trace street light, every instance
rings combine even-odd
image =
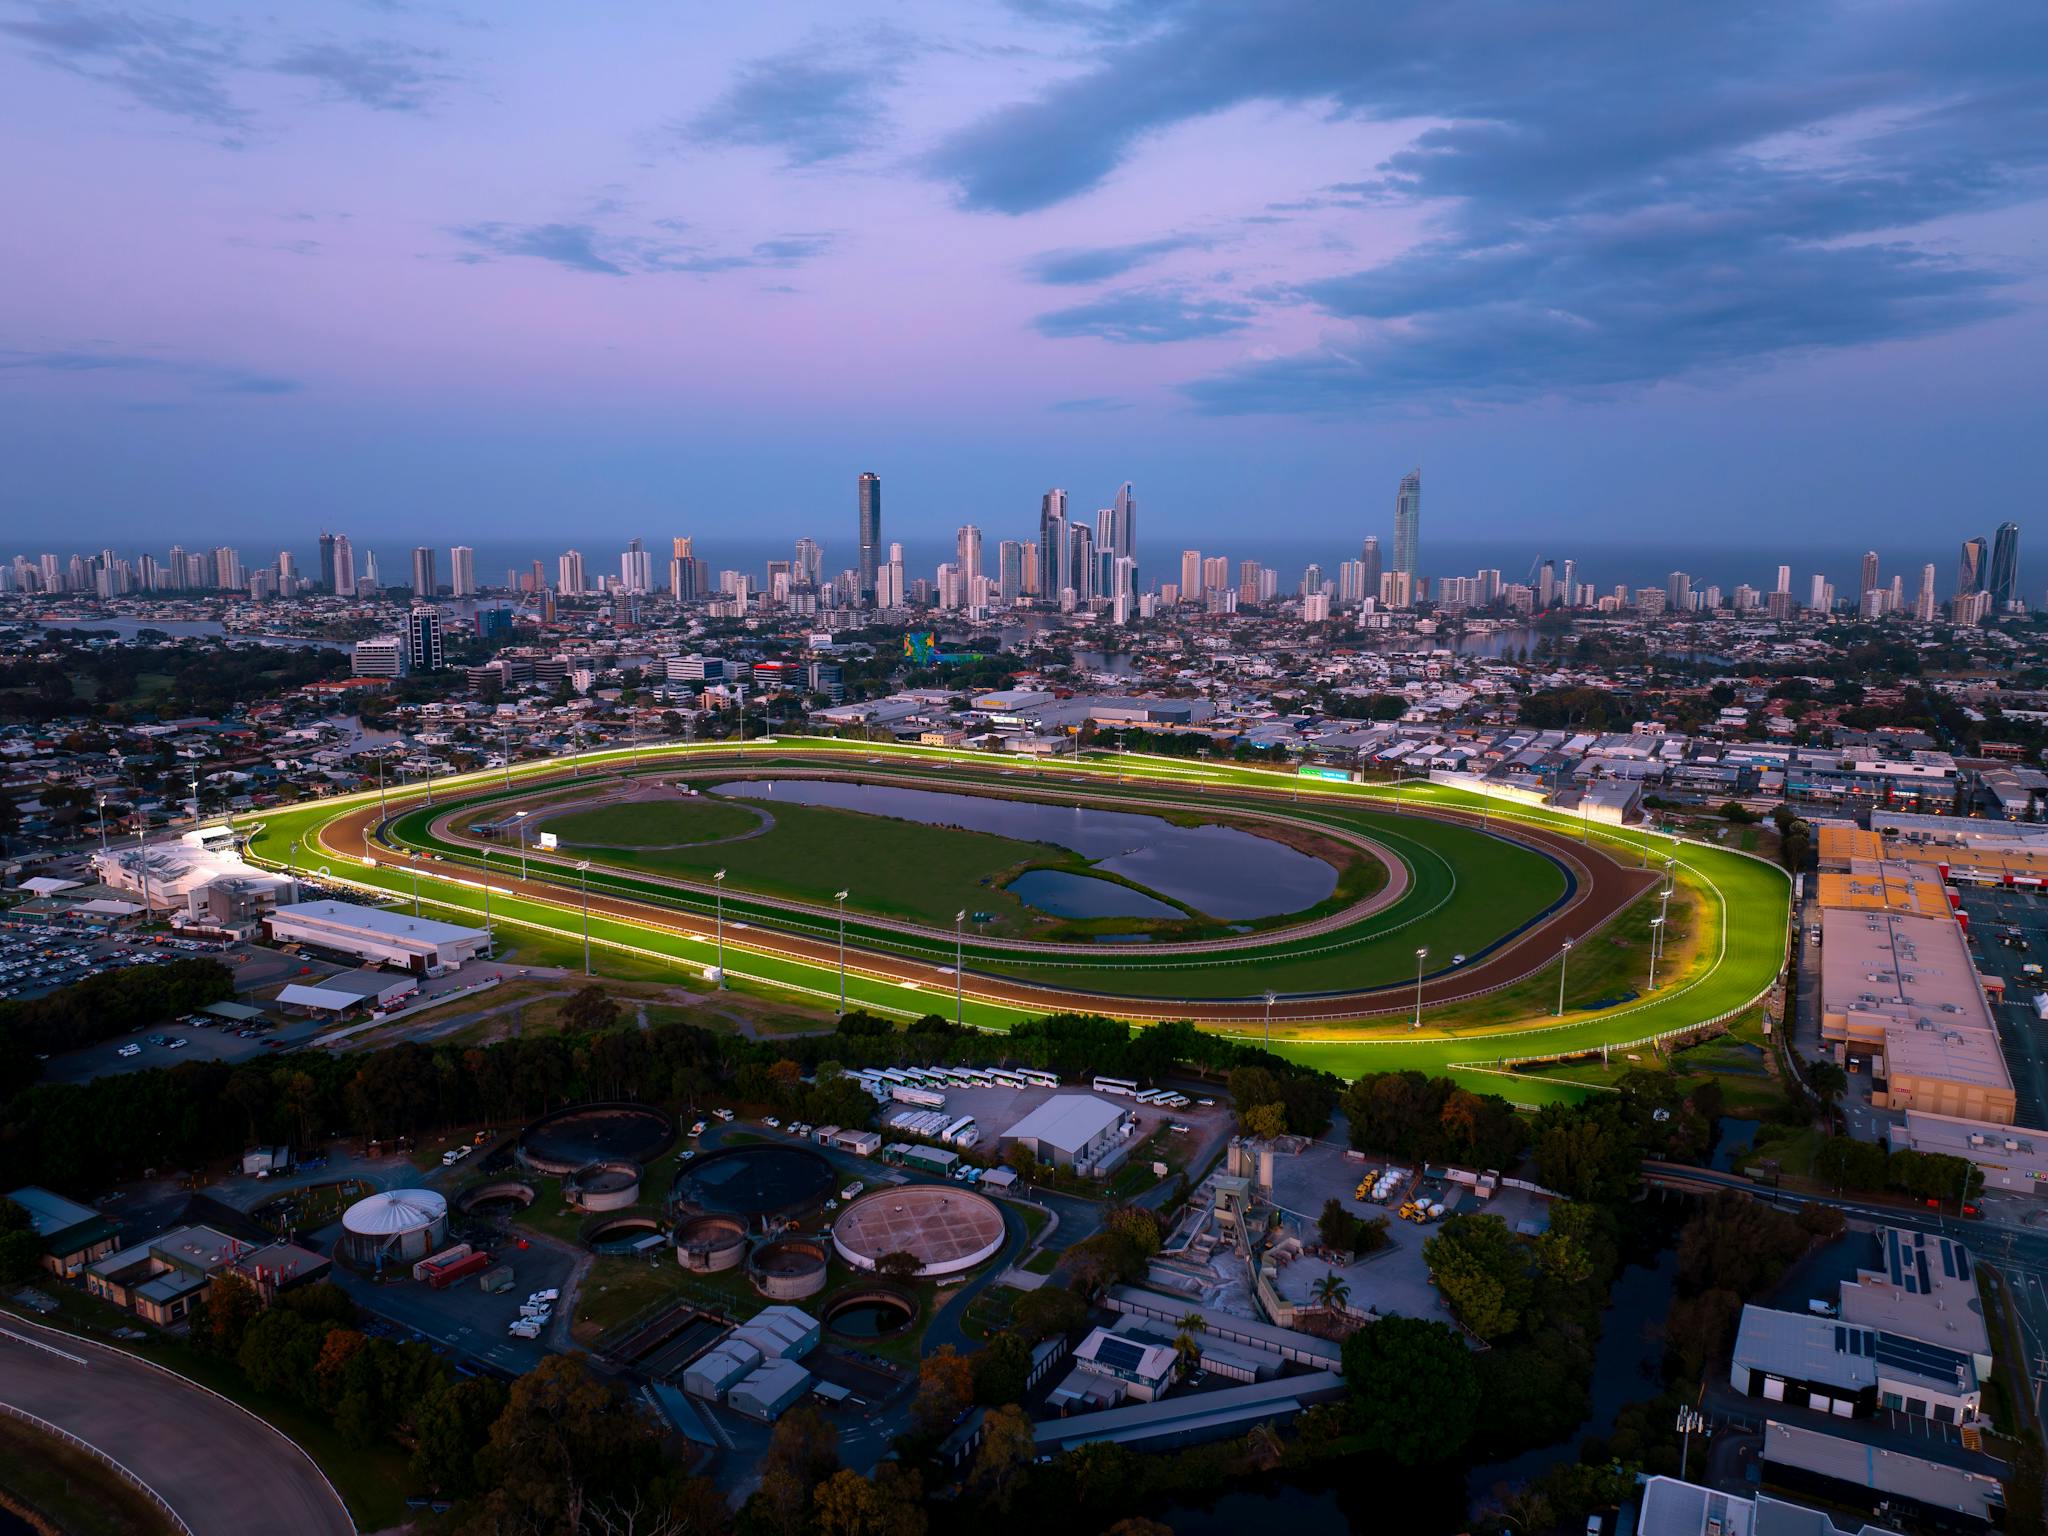
[[[1264,1034],[1266,1047],[1270,1049],[1270,1029],[1272,1009],[1277,999],[1277,994],[1270,990],[1264,993],[1265,1010],[1264,1021]]]
[[[1574,940],[1567,939],[1562,942],[1561,951],[1559,993],[1556,1016],[1561,1017],[1564,1010],[1564,1004],[1568,959]]]
[[[1656,965],[1659,953],[1662,928],[1666,918],[1660,917],[1651,920],[1652,934],[1652,945],[1648,983],[1648,990],[1654,993]]]
[[[846,1011],[845,917],[845,903],[850,893],[846,890],[840,890],[835,895],[838,911],[839,1012],[842,1017]]]
[[[1428,947],[1418,947],[1415,952],[1418,964],[1417,973],[1415,1012],[1411,1028],[1419,1029],[1421,1019],[1424,964],[1429,953]]]
[[[964,963],[964,924],[967,915],[964,909],[956,914],[956,1027],[964,1023],[963,971]]]
[[[590,914],[587,876],[591,863],[587,860],[577,864],[582,892],[585,975],[589,977],[591,973],[590,946]]]
[[[727,870],[721,868],[715,872],[713,876],[715,890],[715,911],[718,981],[718,986],[722,991],[725,987],[725,967],[723,947],[722,900],[722,886],[726,878]]]
[[[103,859],[107,853],[108,847],[105,816],[106,796],[102,793],[97,796],[97,808],[99,827],[100,848]]]

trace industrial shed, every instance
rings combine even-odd
[[[734,1410],[765,1422],[773,1422],[809,1392],[812,1379],[810,1373],[792,1360],[777,1359],[766,1362],[729,1389],[726,1402]]]

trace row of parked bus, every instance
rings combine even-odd
[[[1058,1075],[1047,1070],[1027,1068],[905,1067],[857,1070],[852,1074],[875,1098],[887,1101],[896,1089],[942,1091],[946,1089],[1000,1086],[1014,1088],[1034,1087],[1053,1088],[1060,1086]]]
[[[1193,1101],[1185,1095],[1170,1089],[1141,1089],[1135,1080],[1104,1076],[1095,1076],[1091,1085],[1096,1092],[1119,1097],[1129,1097],[1139,1104],[1150,1107],[1176,1109],[1188,1107]]]

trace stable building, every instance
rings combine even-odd
[[[490,940],[487,931],[414,916],[399,910],[372,907],[329,900],[282,905],[263,919],[263,927],[271,943],[300,943],[322,951],[350,956],[364,963],[396,966],[418,975],[437,976],[483,954]]]

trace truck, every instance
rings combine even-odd
[[[442,1290],[470,1276],[481,1274],[492,1266],[492,1256],[488,1252],[474,1251],[450,1263],[430,1268],[426,1278],[430,1288]]]
[[[412,1266],[412,1276],[417,1281],[427,1280],[434,1269],[453,1263],[470,1255],[474,1250],[470,1243],[458,1243],[421,1259]]]
[[[2033,1005],[2038,1019],[2048,1022],[2048,992],[2034,994]]]

